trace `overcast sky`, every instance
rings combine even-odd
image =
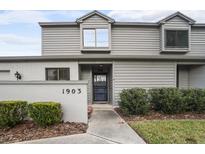
[[[0,56],[14,56],[41,55],[41,30],[38,22],[62,21],[75,21],[75,19],[80,17],[90,11],[81,11],[0,11]],[[100,11],[113,18],[117,21],[125,21],[148,22],[156,22],[165,17],[175,12],[176,11],[158,11],[160,10],[155,11],[151,10],[147,11],[124,11],[111,10],[107,11]],[[201,11],[179,11],[196,20],[199,23],[205,23],[205,10]]]

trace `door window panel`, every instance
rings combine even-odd
[[[93,86],[94,94],[94,101],[107,101],[107,77],[106,75],[98,74],[99,75],[94,75],[93,78],[93,85],[94,87]]]

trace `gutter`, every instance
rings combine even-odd
[[[189,60],[200,61],[205,61],[205,56],[189,56],[171,55],[112,55],[98,54],[92,55],[89,54],[85,55],[79,55],[61,56],[28,56],[10,57],[0,57],[0,63],[3,62],[30,62],[37,61],[35,62],[42,61],[55,61],[80,60],[95,60],[93,61],[100,60],[181,60],[185,61]]]
[[[160,25],[159,23],[145,22],[115,22],[111,24],[114,26],[148,26],[159,27]],[[79,24],[75,22],[39,22],[39,24],[41,27],[60,26],[78,26]],[[205,29],[205,23],[197,23],[190,26],[194,27],[204,27]]]

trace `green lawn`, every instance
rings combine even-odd
[[[147,143],[156,144],[175,144],[173,143],[180,144],[184,144],[188,143],[192,144],[199,143],[205,143],[205,120],[153,120],[151,121],[139,121],[130,123],[130,125],[140,136],[144,138]]]

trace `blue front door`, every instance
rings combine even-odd
[[[107,83],[107,74],[94,74],[93,77],[93,91],[94,101],[107,101],[107,95],[108,97],[107,91],[108,93],[107,88],[108,90]]]

